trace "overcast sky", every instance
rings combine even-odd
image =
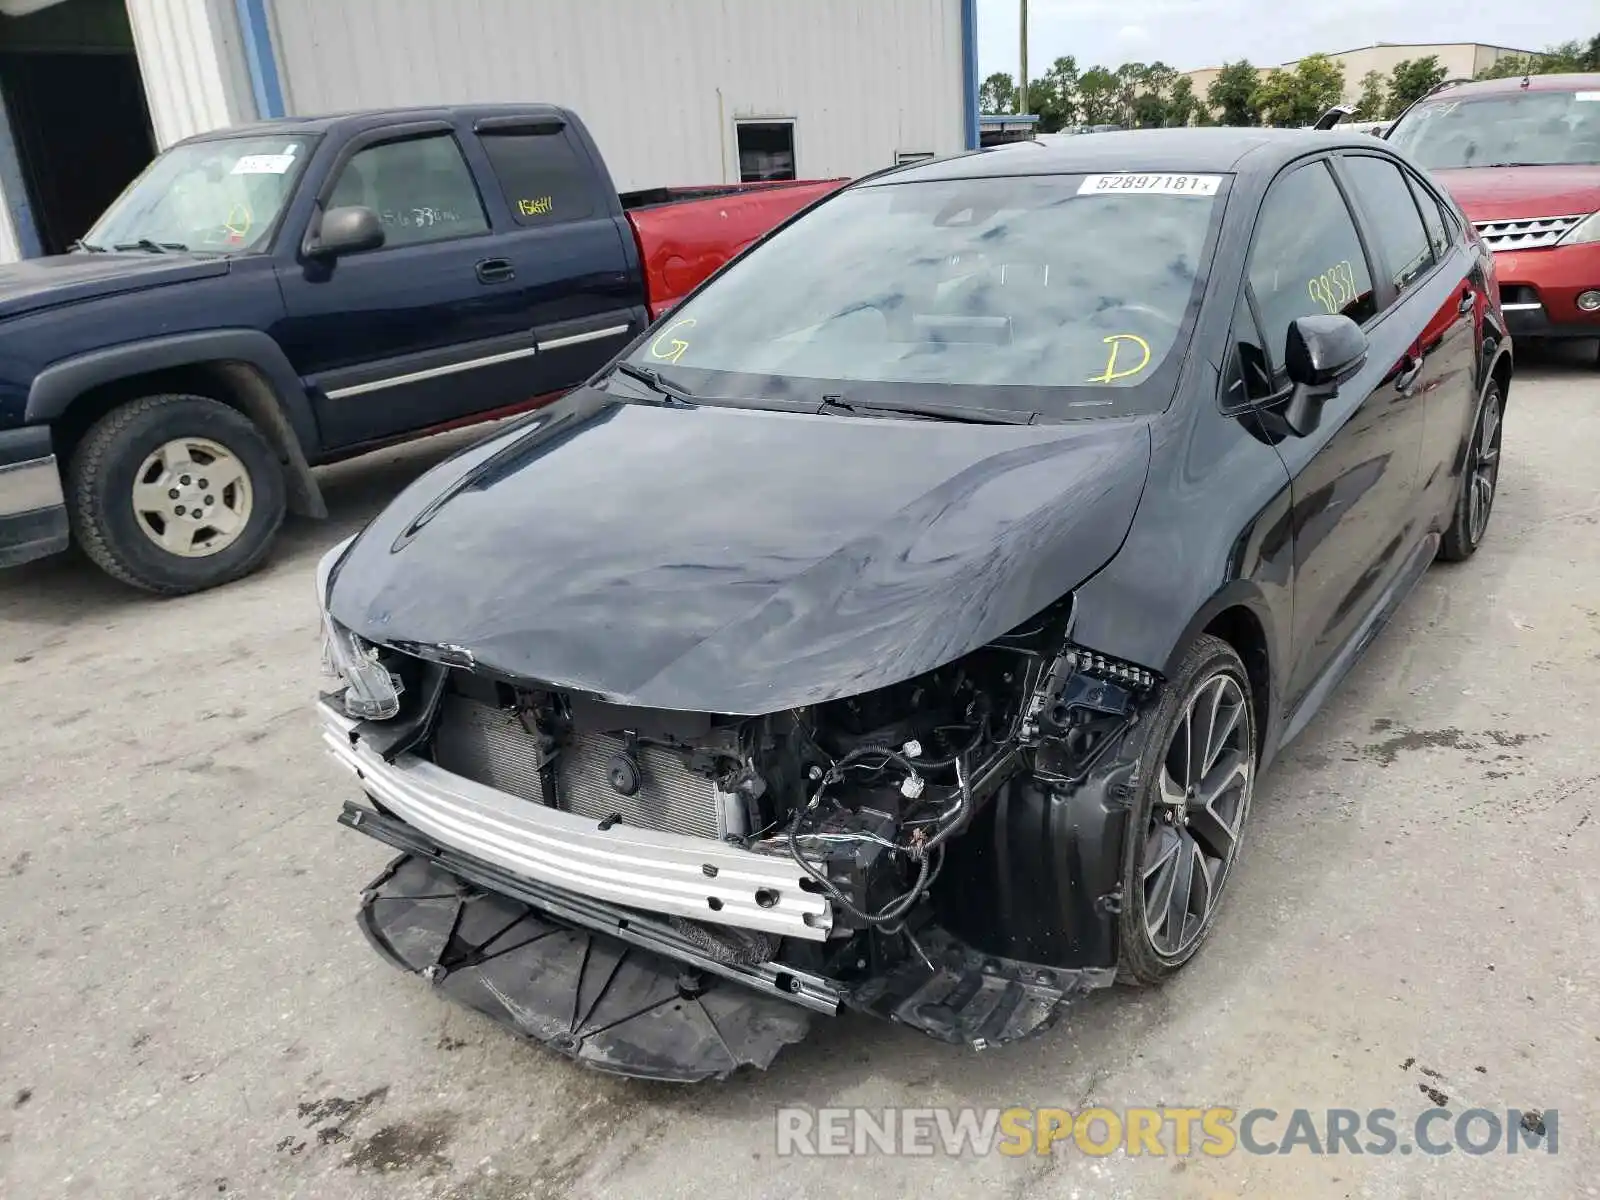
[[[1497,4],[1464,5],[1458,0],[1343,0],[1330,4],[1291,0],[1030,0],[1029,70],[1037,78],[1058,55],[1073,54],[1082,69],[1098,63],[1113,67],[1125,61],[1160,61],[1184,71],[1245,57],[1257,65],[1274,65],[1314,51],[1337,51],[1384,41],[1422,43],[1466,41],[1533,49],[1577,37],[1585,41],[1600,32],[1600,5],[1593,0],[1513,0]],[[1019,73],[1019,0],[978,0],[980,76],[1000,71]]]

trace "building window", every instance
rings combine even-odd
[[[934,153],[930,151],[897,151],[895,158],[895,165],[902,165],[931,159],[935,157]]]
[[[796,179],[796,162],[794,138],[794,122],[790,120],[742,121],[736,123],[736,132],[740,179],[744,183]]]

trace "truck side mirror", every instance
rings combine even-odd
[[[323,214],[318,231],[309,241],[305,251],[309,257],[332,259],[342,255],[378,249],[385,244],[385,233],[378,215],[366,206],[352,205],[330,208]]]

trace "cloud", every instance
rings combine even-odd
[[[1147,29],[1140,25],[1131,24],[1120,27],[1116,33],[1116,40],[1120,46],[1135,47],[1150,42],[1150,35]]]

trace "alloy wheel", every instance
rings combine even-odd
[[[139,528],[160,548],[180,557],[196,558],[217,554],[238,540],[249,520],[254,502],[250,476],[242,461],[222,444],[204,438],[180,438],[167,441],[145,458],[136,475],[131,497]]]
[[[1238,680],[1229,672],[1216,672],[1193,690],[1163,758],[1145,842],[1142,870],[1145,929],[1151,945],[1162,957],[1176,958],[1192,947],[1205,930],[1235,856],[1252,793],[1254,749],[1246,695]]]
[[[1491,390],[1485,398],[1470,471],[1469,488],[1468,534],[1472,545],[1477,545],[1486,531],[1496,490],[1501,442],[1501,419],[1500,400],[1496,391]]]

